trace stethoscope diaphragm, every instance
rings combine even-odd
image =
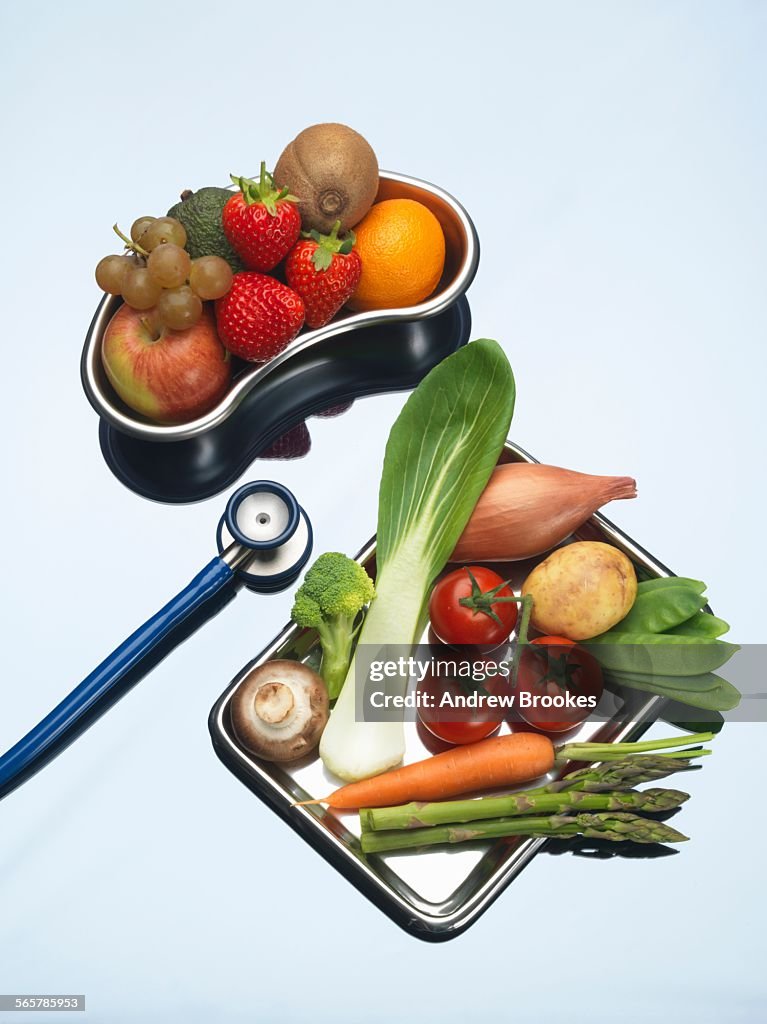
[[[274,593],[290,585],[297,577],[306,564],[311,554],[313,541],[311,524],[303,509],[298,505],[298,519],[295,529],[289,538],[277,546],[253,550],[252,555],[237,571],[237,576],[247,588],[259,592]],[[223,515],[218,524],[216,538],[219,554],[235,541],[228,525],[226,515]]]

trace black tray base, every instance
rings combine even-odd
[[[102,454],[110,470],[125,486],[144,497],[164,503],[181,504],[202,500],[226,490],[276,439],[310,415],[356,398],[413,388],[434,366],[469,340],[471,317],[468,300],[462,295],[450,309],[429,319],[361,328],[338,336],[320,347],[298,354],[273,372],[247,396],[227,420],[199,437],[173,442],[151,442],[119,432],[104,420],[100,421],[99,437]]]

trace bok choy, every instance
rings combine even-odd
[[[379,493],[376,594],[362,626],[359,643],[379,648],[389,645],[416,645],[424,629],[430,587],[448,560],[492,472],[506,438],[514,407],[515,388],[512,370],[503,351],[496,341],[481,338],[450,356],[430,372],[411,395],[392,428],[386,449]],[[326,767],[343,780],[354,781],[381,773],[399,762],[405,753],[403,721],[358,721],[354,660],[321,741],[320,754]]]

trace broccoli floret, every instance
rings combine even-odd
[[[323,652],[321,674],[326,683],[331,701],[337,697],[344,683],[351,659],[353,644],[359,629],[360,612],[375,596],[374,583],[361,565],[342,553],[329,552],[320,556],[306,574],[302,585],[296,594],[291,615],[293,621],[299,626],[316,629],[321,642]]]

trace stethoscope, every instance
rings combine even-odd
[[[294,581],[307,561],[312,549],[311,523],[291,492],[279,483],[260,480],[241,486],[230,498],[217,528],[218,554],[177,595],[131,635],[58,704],[43,720],[0,758],[0,799],[21,784],[57,755],[144,676],[163,657],[232,599],[241,585],[260,593],[276,593]]]

